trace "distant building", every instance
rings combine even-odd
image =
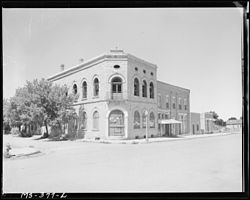
[[[215,132],[216,128],[214,121],[213,114],[209,112],[201,113],[196,113],[192,112],[190,113],[191,117],[191,129],[190,127],[191,134],[204,134],[211,133]]]
[[[204,112],[206,113],[201,113],[200,116],[200,125],[201,133],[213,133],[213,132],[215,128],[214,120],[213,115],[213,114],[209,112]]]
[[[201,120],[200,115],[202,114],[198,113],[191,112],[191,134],[195,135],[196,134],[200,134],[201,132],[201,127],[200,123],[201,125]]]
[[[241,131],[242,129],[242,120],[240,119],[238,120],[228,120],[226,123],[226,128],[230,131]]]
[[[67,126],[75,129],[78,133],[84,135],[84,138],[125,139],[144,138],[146,133],[146,125],[148,128],[148,136],[151,137],[167,135],[166,136],[181,134],[185,134],[190,132],[190,107],[189,98],[190,90],[165,83],[157,81],[157,66],[151,63],[127,53],[122,50],[116,49],[87,61],[83,61],[78,65],[65,70],[63,65],[60,72],[48,78],[49,81],[59,84],[66,84],[69,89],[69,93],[79,94],[79,100],[74,104],[78,116],[78,120]]]

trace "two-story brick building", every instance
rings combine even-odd
[[[154,137],[163,135],[189,133],[190,114],[189,107],[189,90],[157,81],[157,66],[151,63],[120,50],[116,49],[79,64],[66,70],[63,70],[47,79],[57,84],[66,84],[71,92],[79,95],[79,99],[74,105],[79,118],[76,128],[87,138],[118,139],[128,139],[141,138],[145,137],[147,125],[148,137]],[[158,104],[160,94],[165,97],[161,99],[163,106],[169,104],[168,108],[162,107]],[[168,117],[162,117],[162,113],[168,115]],[[167,95],[169,99],[164,99]],[[170,119],[175,120],[174,123]]]

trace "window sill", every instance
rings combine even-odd
[[[98,96],[93,96],[93,99],[99,98],[99,94]]]
[[[87,96],[86,98],[82,98],[81,101],[83,101],[87,100]]]
[[[92,131],[99,131],[99,129],[92,129]]]

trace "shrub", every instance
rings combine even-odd
[[[151,135],[152,139],[154,136],[152,133]]]
[[[12,148],[11,148],[10,144],[7,144],[5,149],[4,156],[6,158],[10,158],[11,156],[9,152]]]
[[[139,139],[139,136],[135,136],[135,139]]]
[[[19,129],[16,127],[15,127],[11,129],[11,134],[15,135],[19,135],[20,133]]]
[[[146,135],[144,135],[143,138],[146,138]]]

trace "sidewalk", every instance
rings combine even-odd
[[[208,137],[223,136],[233,134],[238,134],[236,133],[211,133],[213,134],[208,134],[190,135],[182,135],[175,137],[164,137],[148,138],[148,143],[144,137],[144,139],[140,139],[122,140],[107,140],[99,139],[101,140],[89,139],[83,139],[77,141],[79,142],[90,142],[95,143],[114,144],[142,144],[158,142],[162,142],[177,141],[189,139],[195,139],[197,138]]]

